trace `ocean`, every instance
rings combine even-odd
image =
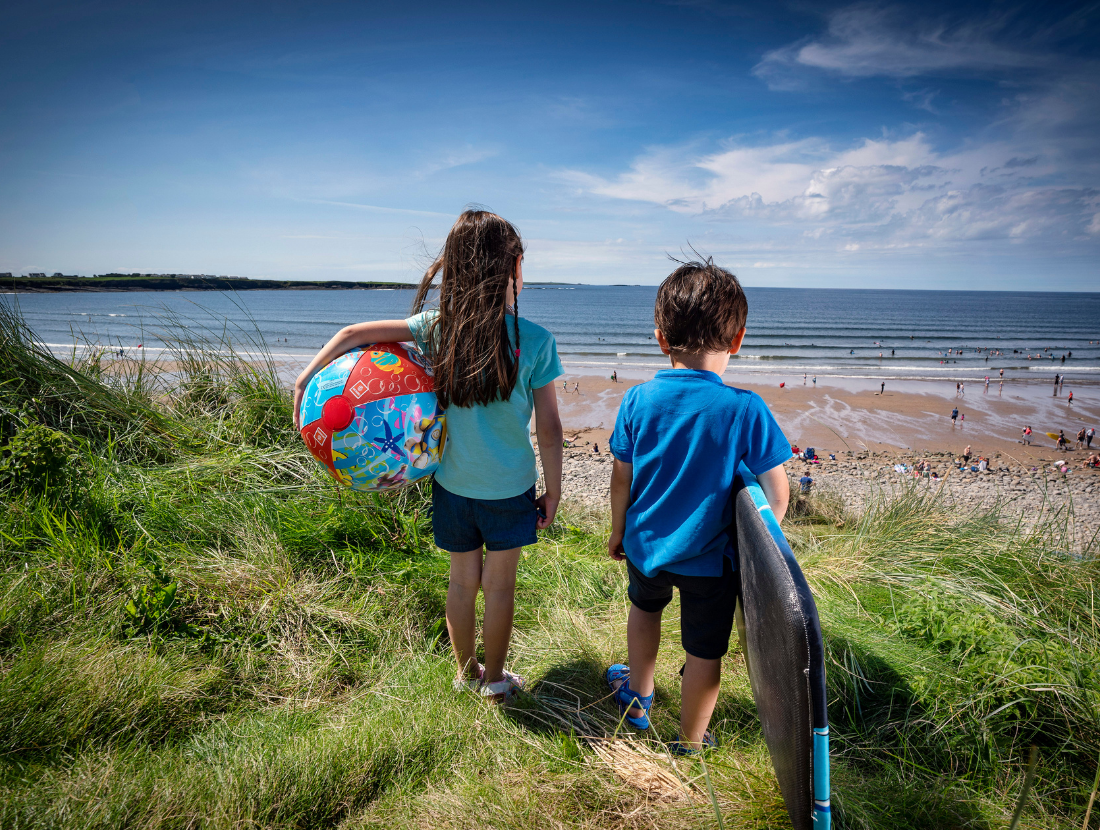
[[[1068,381],[1100,381],[1100,293],[989,292],[748,288],[749,316],[742,352],[731,361],[730,372],[739,375],[768,374],[942,380],[996,378],[1003,367],[1006,378],[1052,380],[1055,373],[1065,374]],[[161,293],[84,293],[5,295],[4,301],[15,301],[41,341],[60,353],[80,343],[130,351],[140,344],[152,354],[163,348],[161,321],[167,312],[179,317],[197,337],[223,331],[262,336],[274,356],[295,361],[308,359],[338,328],[352,322],[407,316],[414,292],[405,290],[357,290],[349,291],[250,291],[236,296],[211,292]],[[652,337],[656,286],[546,286],[530,285],[520,295],[520,314],[554,332],[563,362],[579,369],[658,369],[668,365]]]

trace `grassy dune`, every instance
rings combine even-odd
[[[366,496],[338,490],[319,472],[290,428],[289,402],[271,366],[238,360],[229,343],[194,343],[181,334],[167,374],[148,364],[63,363],[40,351],[12,308],[0,310],[0,828],[342,827],[788,827],[737,648],[729,656],[714,724],[722,746],[699,762],[670,762],[660,745],[676,733],[679,661],[677,607],[668,613],[651,741],[625,740],[602,680],[604,666],[625,656],[626,591],[623,569],[602,554],[605,517],[573,510],[524,555],[520,569],[512,667],[529,677],[530,691],[511,707],[492,707],[450,689],[454,669],[442,621],[448,561],[432,544],[425,491]],[[1038,747],[1033,782],[1018,827],[1081,828],[1100,754],[1100,648],[1095,591],[1098,561],[1064,554],[1060,528],[1051,524],[1025,535],[992,513],[966,513],[912,491],[883,500],[856,516],[837,503],[801,501],[786,528],[818,599],[827,646],[836,825],[851,828],[1008,828],[1023,785],[1030,748]]]

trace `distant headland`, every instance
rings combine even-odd
[[[0,273],[0,291],[11,289],[19,293],[103,292],[144,291],[234,291],[257,290],[315,290],[414,289],[416,284],[393,282],[358,282],[335,280],[277,280],[198,274],[128,274],[112,273],[85,277],[57,274],[50,276],[43,274],[32,274],[25,276],[14,276],[10,273]]]

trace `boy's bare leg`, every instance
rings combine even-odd
[[[482,549],[471,551],[450,553],[450,574],[446,605],[446,620],[451,643],[462,675],[469,679],[477,679],[476,641],[476,600],[482,577]]]
[[[701,743],[716,704],[720,686],[721,659],[706,660],[688,654],[686,660],[682,682],[681,705],[681,742],[697,749],[701,748]]]
[[[503,551],[486,551],[481,579],[485,605],[483,632],[485,663],[485,682],[495,682],[503,679],[503,671],[509,647],[513,624],[516,575],[521,547]]]
[[[660,642],[662,612],[646,612],[631,604],[628,617],[627,635],[628,641],[628,656],[630,671],[629,685],[631,690],[643,698],[653,693],[654,687],[654,673]],[[645,711],[633,706],[628,713],[631,717],[641,717]]]

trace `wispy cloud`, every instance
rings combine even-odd
[[[499,149],[467,145],[463,147],[444,151],[437,156],[421,166],[414,174],[420,177],[428,177],[439,172],[477,163],[494,157],[499,154]]]
[[[299,201],[315,204],[321,204],[368,211],[422,216],[443,217],[450,217],[450,214],[440,212],[400,208],[388,206],[342,201],[319,199],[300,199]]]
[[[982,240],[1046,240],[1068,245],[1093,235],[1100,193],[1095,187],[1034,183],[1035,174],[1052,175],[1052,168],[1037,155],[1020,155],[1008,144],[992,143],[951,154],[936,152],[921,132],[899,139],[865,139],[850,148],[834,149],[822,140],[782,141],[753,147],[729,146],[712,153],[692,152],[690,148],[653,149],[633,163],[629,170],[610,180],[572,171],[564,177],[596,194],[618,199],[641,200],[715,222],[739,223],[753,222],[774,228],[801,229],[801,248],[812,244],[843,252],[920,247],[942,247]]]
[[[1001,71],[1050,67],[1056,60],[1049,51],[1003,37],[1012,15],[1005,13],[993,14],[977,19],[962,19],[949,17],[923,18],[904,7],[858,4],[836,11],[830,16],[826,33],[784,46],[766,53],[752,72],[775,88],[788,88],[798,84],[797,71],[803,69],[822,70],[848,77],[883,76],[902,79],[931,74],[965,71]]]

